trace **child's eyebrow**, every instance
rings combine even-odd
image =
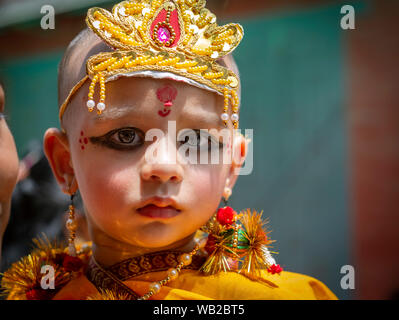
[[[204,128],[202,129],[211,128],[218,128],[222,126],[223,124],[218,115],[210,112],[206,112],[200,111],[199,112],[192,114],[194,113],[184,113],[180,116],[188,123],[194,123],[196,128]]]
[[[100,114],[95,114],[95,116],[91,119],[95,122],[100,122],[112,120],[117,120],[125,117],[134,115],[136,112],[135,107],[132,105],[120,106],[113,108],[108,108],[103,112]]]
[[[184,112],[178,117],[179,121],[183,121],[188,124],[193,124],[193,127],[198,128],[206,129],[207,128],[225,128],[217,113],[211,112],[207,112],[200,109],[202,108],[198,108],[198,112]],[[99,114],[95,114],[90,121],[97,123],[103,123],[106,121],[114,121],[122,118],[129,117],[134,118],[136,114],[138,118],[143,119],[143,114],[139,115],[137,110],[134,105],[129,104],[129,105],[115,107],[106,109],[103,113]]]

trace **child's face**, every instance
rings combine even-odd
[[[176,151],[183,142],[178,142],[169,149],[157,148],[158,161],[151,163],[145,158],[150,146],[155,147],[166,146],[167,141],[172,144],[173,137],[168,137],[168,121],[175,121],[177,138],[181,129],[222,129],[223,125],[220,116],[223,106],[223,97],[216,94],[187,84],[169,80],[157,80],[146,78],[123,78],[106,84],[106,110],[98,117],[95,111],[89,113],[86,107],[87,93],[87,85],[82,88],[74,99],[73,121],[67,125],[69,150],[71,160],[70,164],[86,209],[91,231],[98,231],[116,240],[135,246],[154,248],[168,246],[191,235],[210,218],[217,208],[222,196],[225,185],[231,187],[235,180],[231,177],[232,164],[222,164],[222,155],[218,164],[182,164],[180,156]],[[160,206],[167,206],[150,200],[154,196],[172,198],[175,209],[159,211],[139,209],[150,203]],[[164,103],[161,96],[165,87],[175,89],[177,93],[168,115],[164,117]],[[155,141],[144,141],[144,135],[149,129],[159,128],[165,135]],[[56,161],[68,161],[66,153],[64,159]],[[160,159],[170,163],[160,163]]]

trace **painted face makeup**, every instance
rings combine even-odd
[[[117,150],[123,151],[127,151],[134,150],[144,144],[145,138],[145,133],[141,130],[137,128],[131,127],[125,127],[112,130],[104,135],[97,137],[90,137],[91,143],[102,146]]]
[[[171,108],[173,104],[173,100],[175,100],[177,95],[177,89],[171,85],[167,85],[163,87],[158,89],[156,93],[158,100],[162,102],[164,104],[163,109],[158,111],[159,116],[165,117],[169,115],[171,111],[170,107]]]
[[[87,145],[89,140],[88,140],[87,136],[86,138],[83,131],[81,131],[80,134],[79,143],[81,147],[81,150],[84,150],[85,149],[85,145]]]

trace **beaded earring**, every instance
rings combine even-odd
[[[76,250],[75,243],[74,241],[76,237],[77,223],[75,219],[75,207],[73,203],[73,201],[75,194],[71,194],[70,196],[69,215],[68,219],[66,222],[66,227],[69,232],[68,245],[68,252],[70,256],[76,256]]]
[[[213,215],[210,220],[211,221],[217,221],[218,217],[218,213],[222,212],[224,209],[229,208],[228,205],[228,200],[230,197],[232,193],[231,188],[225,186],[222,198],[223,204],[224,204],[222,208],[218,208]],[[204,227],[200,229],[206,230],[206,226],[203,226]]]
[[[225,187],[224,190],[223,199],[222,197],[225,206],[227,206],[229,197],[231,196],[232,192],[231,188],[227,187]]]

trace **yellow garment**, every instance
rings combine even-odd
[[[14,263],[4,274],[1,285],[4,292],[8,294],[7,300],[22,300],[26,299],[37,300],[55,299],[53,300],[122,299],[127,298],[116,291],[99,292],[95,285],[84,275],[89,273],[91,278],[102,286],[112,287],[108,280],[102,278],[100,273],[90,264],[92,252],[89,246],[77,248],[78,256],[73,257],[66,254],[66,248],[56,246],[44,241],[36,241],[38,249],[33,250],[31,254]],[[212,275],[205,275],[197,270],[189,269],[182,269],[177,279],[173,280],[162,286],[160,292],[152,296],[151,299],[158,300],[295,300],[306,299],[328,300],[337,298],[325,285],[316,279],[305,275],[284,271],[279,274],[271,274],[266,269],[260,270],[260,276],[253,279],[235,272],[225,272],[221,271]],[[151,282],[157,282],[167,277],[167,271],[157,271],[151,261],[146,267],[154,267],[153,271],[133,273],[128,280],[122,282],[139,295],[143,296],[148,293]],[[55,293],[48,292],[39,288],[42,278],[41,267],[44,263],[54,267],[57,275],[55,279],[55,289],[59,292]],[[118,272],[126,274],[127,270],[121,265]],[[165,259],[164,263],[170,263],[160,253],[155,257]],[[195,263],[193,258],[192,266],[204,262],[199,261]],[[129,261],[128,268],[130,269],[133,261]]]
[[[158,300],[293,300],[314,300],[336,300],[337,298],[323,283],[311,277],[296,273],[284,271],[279,274],[272,275],[265,271],[261,273],[264,280],[258,281],[251,280],[242,275],[232,272],[221,272],[215,275],[209,276],[204,276],[193,270],[183,270],[178,278],[164,286],[158,294],[154,295],[151,299]],[[72,280],[55,295],[54,300],[86,300],[88,297],[96,295],[98,292],[95,286],[84,276]],[[148,292],[149,284],[165,277],[166,272],[155,272],[123,282],[138,294],[143,295]]]

